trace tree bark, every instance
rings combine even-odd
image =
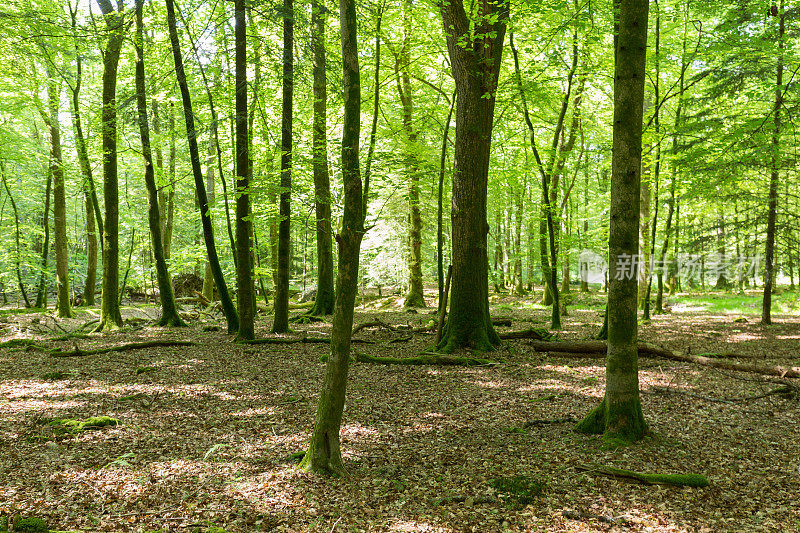
[[[333,261],[331,215],[331,199],[327,144],[327,86],[325,36],[325,9],[320,0],[312,0],[312,10],[311,29],[313,52],[313,89],[314,93],[313,120],[313,169],[315,196],[317,266],[317,282],[315,302],[308,314],[312,316],[330,315],[334,311],[335,297],[333,279]],[[378,48],[380,40],[378,36]]]
[[[500,342],[491,322],[488,303],[487,208],[488,175],[496,92],[510,3],[504,0],[494,3],[483,3],[476,7],[476,20],[472,23],[464,8],[463,0],[450,0],[439,5],[447,40],[447,46],[457,90],[456,119],[455,166],[452,181],[452,210],[451,214],[453,259],[451,306],[444,334],[436,350],[449,352],[461,347],[470,347],[480,350],[491,350]],[[472,39],[473,33],[482,37]]]
[[[31,307],[25,286],[23,282],[21,271],[21,255],[20,234],[19,215],[16,203],[9,187],[5,171],[5,163],[0,159],[0,175],[4,187],[9,197],[15,219],[15,270],[19,288],[27,309]]]
[[[293,74],[293,31],[294,25],[293,0],[283,0],[283,82],[282,105],[281,149],[280,195],[279,206],[280,220],[278,230],[278,263],[277,282],[274,306],[274,318],[272,328],[272,333],[284,333],[288,331],[288,298],[290,271],[290,234],[292,155],[292,126]]]
[[[336,287],[336,300],[332,326],[331,349],[317,411],[315,425],[308,450],[301,465],[306,470],[331,473],[337,475],[347,475],[342,460],[339,434],[341,425],[349,366],[354,304],[357,290],[360,247],[364,231],[364,211],[361,179],[359,173],[359,161],[360,109],[361,97],[358,58],[355,0],[340,0],[340,27],[342,48],[344,99],[344,119],[342,143],[342,169],[345,194],[342,232],[337,237],[339,253]]]
[[[183,64],[177,32],[174,7],[174,0],[166,0],[167,18],[176,74],[182,98],[192,170],[198,198],[204,237],[209,263],[212,267],[215,283],[219,292],[222,309],[227,321],[227,330],[230,335],[239,330],[239,318],[229,294],[219,262],[215,244],[213,229],[200,162],[191,100]]]
[[[134,41],[136,55],[135,78],[138,118],[145,170],[144,176],[148,200],[148,220],[151,237],[152,250],[156,266],[156,272],[161,308],[161,317],[157,323],[161,326],[186,326],[179,316],[168,268],[164,256],[164,250],[161,240],[161,227],[157,188],[151,150],[146,96],[143,39],[143,28],[142,11],[144,0],[136,0],[136,33]]]
[[[639,251],[639,202],[641,173],[642,123],[649,0],[621,0],[620,5],[620,26],[616,53],[611,204],[609,250],[608,343],[605,397],[601,404],[579,423],[577,429],[586,433],[605,433],[607,437],[633,441],[641,439],[647,431],[639,396],[637,336],[637,277],[634,269],[625,267],[632,264]]]

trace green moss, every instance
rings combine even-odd
[[[307,452],[305,450],[301,451],[297,451],[290,454],[284,458],[284,462],[301,463],[305,457]]]
[[[39,518],[33,517],[28,518],[19,519],[14,522],[14,532],[39,533],[47,533],[50,531],[45,521]]]
[[[89,418],[83,421],[75,419],[55,419],[49,422],[47,425],[66,430],[66,432],[77,433],[81,431],[88,430],[100,429],[107,426],[115,426],[120,424],[118,419],[103,415]]]
[[[139,375],[145,373],[152,372],[156,370],[156,367],[148,366],[144,367],[137,367],[135,371],[136,375]]]
[[[489,485],[514,504],[521,507],[531,503],[542,493],[546,486],[545,482],[535,480],[525,476],[513,476],[515,477],[497,478],[489,481]]]
[[[45,373],[40,376],[42,380],[53,381],[63,380],[67,378],[69,374],[65,372],[54,371],[56,372],[49,372]]]

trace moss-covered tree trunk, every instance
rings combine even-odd
[[[771,160],[771,170],[769,183],[767,229],[765,252],[764,285],[762,300],[762,324],[771,324],[771,308],[773,285],[775,281],[774,255],[776,228],[779,176],[781,153],[780,143],[781,133],[781,112],[783,104],[783,92],[785,88],[783,84],[784,55],[785,13],[783,0],[781,0],[778,15],[778,50],[774,105],[773,112],[773,126]]]
[[[220,296],[220,302],[227,321],[227,330],[230,335],[239,330],[239,317],[228,292],[217,254],[210,211],[202,173],[190,93],[188,88],[177,31],[174,7],[174,0],[166,0],[167,20],[177,79],[182,99],[192,171],[200,210],[204,241],[206,246],[208,262],[211,266],[216,286]]]
[[[291,242],[290,227],[291,203],[292,145],[293,114],[292,110],[293,90],[293,31],[294,27],[293,0],[283,0],[283,75],[282,106],[280,194],[279,205],[280,220],[278,226],[278,266],[274,308],[274,315],[272,333],[283,333],[288,331],[288,308],[290,268],[290,250]]]
[[[255,295],[252,274],[251,251],[250,185],[249,181],[250,171],[250,163],[247,85],[247,42],[245,0],[236,0],[234,4],[235,16],[235,53],[236,163],[236,211],[237,297],[239,324],[237,340],[250,340],[254,338],[254,315]]]
[[[455,166],[452,182],[452,208],[451,215],[452,231],[453,265],[450,314],[437,350],[449,352],[460,347],[470,347],[481,350],[493,349],[500,341],[491,323],[488,304],[487,205],[488,174],[496,91],[509,8],[509,2],[502,0],[496,3],[482,3],[476,7],[475,19],[471,21],[461,0],[440,3],[439,7],[447,37],[447,45],[457,90],[455,156]],[[482,36],[473,40],[472,35]]]
[[[608,347],[606,366],[606,387],[604,401],[577,425],[578,430],[588,433],[604,433],[609,437],[632,441],[642,438],[647,430],[640,403],[638,373],[637,320],[637,278],[635,269],[630,268],[639,251],[639,205],[641,170],[642,120],[649,0],[621,0],[619,14],[620,20],[615,71],[615,93],[609,250]]]
[[[151,237],[152,250],[156,266],[156,272],[161,308],[161,317],[157,323],[161,326],[185,326],[178,313],[168,268],[164,256],[164,250],[161,240],[161,231],[160,214],[154,168],[151,150],[146,95],[143,42],[143,30],[142,9],[144,0],[136,0],[136,33],[134,41],[136,54],[135,79],[138,119],[145,170],[144,175],[148,201],[148,221]]]
[[[325,9],[320,0],[312,0],[311,30],[313,51],[313,89],[314,93],[313,120],[313,170],[315,197],[317,264],[317,282],[315,302],[309,314],[313,316],[330,315],[334,309],[335,297],[333,279],[333,259],[330,200],[331,200],[327,145],[327,86],[325,36]]]
[[[120,328],[122,324],[119,301],[119,206],[117,136],[117,103],[116,99],[117,69],[125,31],[125,22],[122,13],[116,13],[109,0],[97,0],[105,18],[109,34],[103,59],[104,64],[102,102],[103,190],[105,211],[103,231],[103,266],[101,316],[96,331]]]
[[[337,237],[339,254],[336,284],[336,300],[333,318],[331,342],[331,354],[328,360],[314,428],[309,447],[302,464],[306,470],[342,475],[346,473],[342,461],[339,435],[344,405],[349,365],[354,303],[357,289],[360,247],[364,231],[364,212],[359,163],[360,110],[361,98],[358,58],[355,0],[340,0],[340,27],[342,48],[344,99],[344,119],[342,143],[342,168],[345,199],[341,233]]]
[[[411,82],[411,63],[410,58],[413,27],[413,4],[411,0],[404,0],[402,4],[402,44],[399,51],[395,51],[395,78],[402,109],[402,121],[405,138],[404,150],[405,170],[408,180],[409,215],[408,256],[409,287],[404,303],[404,308],[426,307],[423,292],[422,265],[422,219],[420,209],[419,168],[417,150],[418,129],[415,127],[413,114],[414,110],[413,88]]]

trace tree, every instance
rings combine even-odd
[[[283,0],[283,75],[281,143],[280,206],[280,219],[278,231],[278,267],[272,333],[283,333],[288,331],[288,302],[291,236],[290,231],[290,211],[292,163],[292,129],[293,71],[293,39],[294,17],[292,0]]]
[[[783,0],[780,1],[780,8],[776,9],[774,5],[772,10],[778,18],[778,51],[775,88],[775,100],[773,112],[773,131],[772,138],[769,188],[768,199],[768,216],[765,252],[764,285],[762,301],[762,324],[771,324],[771,307],[773,286],[775,281],[774,250],[775,244],[778,192],[781,151],[780,141],[781,137],[781,114],[783,103],[783,93],[785,89],[783,85],[785,21],[785,13]]]
[[[313,316],[330,315],[334,309],[335,297],[333,281],[333,263],[331,217],[331,200],[327,145],[327,91],[325,33],[325,9],[320,0],[312,0],[311,29],[313,52],[313,91],[314,95],[313,116],[313,169],[316,224],[317,282],[315,302],[309,314]]]
[[[235,0],[235,47],[236,93],[235,97],[236,113],[236,219],[237,261],[236,265],[237,277],[239,325],[237,339],[249,340],[254,338],[254,286],[252,276],[251,251],[251,230],[249,178],[250,174],[250,156],[248,136],[247,71],[247,42],[245,0]]]
[[[345,199],[341,233],[336,237],[339,253],[336,286],[336,297],[330,346],[331,350],[327,365],[310,444],[301,466],[306,470],[342,475],[346,473],[342,460],[339,435],[344,404],[349,365],[354,303],[357,289],[360,248],[364,232],[364,211],[359,163],[360,110],[361,97],[357,39],[357,26],[355,0],[339,0],[343,72],[344,98],[344,118],[342,142],[342,169]]]
[[[103,59],[103,106],[102,110],[103,152],[103,186],[105,210],[102,253],[103,257],[103,269],[101,315],[96,331],[120,328],[122,324],[118,295],[119,279],[119,201],[117,135],[117,102],[116,98],[117,72],[121,49],[127,25],[122,12],[123,4],[118,2],[119,11],[115,12],[110,0],[96,0],[105,18],[109,35]]]
[[[457,91],[455,155],[455,167],[452,180],[452,230],[453,264],[451,305],[449,317],[437,349],[446,353],[465,346],[488,351],[500,342],[491,322],[488,303],[487,209],[488,173],[496,92],[509,7],[508,0],[480,3],[471,21],[464,8],[463,0],[450,0],[439,3],[453,75]]]
[[[161,326],[186,326],[179,316],[168,268],[164,256],[164,250],[161,239],[161,229],[160,213],[153,161],[152,158],[147,110],[147,97],[145,83],[145,75],[143,41],[143,24],[142,7],[145,0],[137,0],[135,9],[136,31],[134,42],[136,54],[135,80],[138,117],[145,171],[144,175],[148,201],[148,220],[151,238],[152,250],[156,265],[156,270],[161,308],[161,317],[157,323]]]
[[[191,99],[185,73],[176,26],[174,0],[166,0],[167,20],[177,79],[182,99],[192,169],[199,206],[208,261],[211,266],[215,283],[220,295],[220,302],[227,321],[227,330],[230,335],[239,330],[239,317],[230,297],[218,257],[214,238],[214,234],[200,161]]]
[[[606,361],[606,387],[603,401],[576,428],[583,433],[604,433],[609,437],[632,441],[642,438],[648,429],[641,410],[638,377],[637,292],[638,280],[636,272],[623,267],[634,263],[639,251],[639,200],[641,175],[642,125],[649,0],[621,0],[619,10],[619,31],[615,54],[614,114],[609,251],[610,258],[608,308],[608,349]]]

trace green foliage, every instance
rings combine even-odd
[[[43,519],[35,517],[30,517],[26,518],[21,518],[14,521],[14,532],[37,533],[47,533],[50,531],[46,523]]]

